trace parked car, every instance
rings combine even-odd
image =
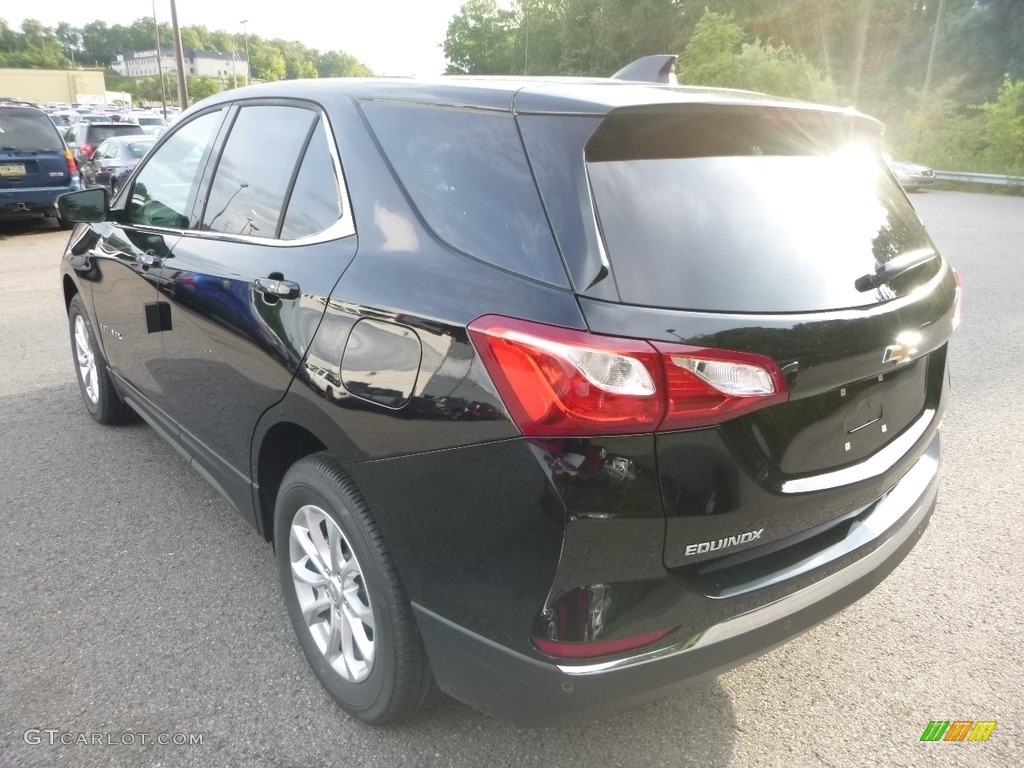
[[[924,165],[914,163],[899,161],[887,156],[886,159],[890,167],[903,188],[908,191],[916,191],[921,188],[932,185],[935,180],[934,170]]]
[[[130,119],[140,126],[145,133],[155,136],[159,136],[166,130],[168,123],[166,120],[158,115],[134,114]]]
[[[103,187],[110,190],[113,197],[131,173],[157,140],[154,136],[134,136],[116,137],[108,139],[99,145],[90,159],[81,166],[81,180],[84,187]]]
[[[142,128],[136,124],[124,122],[112,122],[105,116],[93,121],[89,116],[84,116],[81,120],[71,125],[63,136],[74,154],[75,159],[79,166],[84,165],[92,156],[98,146],[107,139],[116,136],[142,136],[146,135]]]
[[[71,225],[57,215],[56,200],[61,194],[81,188],[78,170],[71,153],[64,143],[58,130],[45,113],[35,107],[5,106],[0,109],[0,220],[17,220],[43,216],[57,219],[59,225],[67,229]]]
[[[537,725],[569,721],[661,696],[772,648],[847,606],[878,584],[914,547],[935,508],[950,337],[959,317],[961,287],[882,160],[879,122],[850,111],[744,93],[613,80],[444,78],[288,81],[241,88],[210,97],[186,112],[145,158],[113,205],[104,189],[63,197],[62,214],[79,222],[63,258],[62,277],[75,365],[86,411],[101,424],[141,415],[275,546],[285,605],[306,658],[325,688],[351,715],[377,725],[406,718],[444,691],[480,710]]]

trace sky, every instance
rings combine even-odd
[[[427,76],[441,74],[447,65],[441,47],[450,21],[465,0],[288,0],[272,2],[245,0],[176,0],[179,25],[203,25],[212,30],[241,32],[244,18],[249,33],[267,39],[280,38],[297,41],[321,51],[342,50],[358,58],[378,75],[410,75]],[[153,0],[103,0],[95,4],[78,0],[46,0],[38,5],[22,0],[4,0],[0,15],[13,29],[19,29],[24,18],[34,18],[50,28],[62,21],[81,27],[92,21],[129,25],[140,16],[152,17]],[[170,0],[155,0],[158,21],[170,22]]]

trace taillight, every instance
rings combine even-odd
[[[776,362],[763,356],[676,344],[606,336],[496,316],[484,316],[471,323],[468,330],[514,422],[524,435],[532,437],[575,436],[639,433],[712,425],[764,406],[787,399],[789,393]]]
[[[788,397],[788,389],[781,371],[773,359],[760,355],[659,342],[651,342],[660,353],[665,370],[668,403],[661,430],[679,429],[713,425],[766,406],[785,401]]]
[[[65,148],[64,155],[69,174],[73,176],[79,172],[73,154],[69,149]]]
[[[962,311],[964,291],[964,282],[962,276],[954,268],[953,273],[956,284],[954,300],[954,311],[952,321],[952,329],[956,330],[962,319]]]

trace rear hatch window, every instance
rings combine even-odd
[[[45,114],[39,111],[4,107],[0,112],[0,188],[9,189],[68,185],[71,177],[64,154],[64,146],[56,128]]]
[[[93,124],[88,130],[88,141],[94,145],[97,145],[103,141],[114,136],[135,135],[146,135],[140,126],[129,124]]]
[[[931,245],[912,208],[881,159],[879,124],[858,115],[796,108],[690,105],[617,110],[607,117],[586,145],[587,171],[608,256],[622,302],[643,306],[744,313],[806,312],[869,306],[907,293],[937,274],[941,261],[927,258]],[[863,278],[882,272],[884,265],[909,254],[924,255],[917,266],[878,286]]]

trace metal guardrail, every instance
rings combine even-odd
[[[1024,187],[1024,176],[1005,176],[992,174],[957,172],[934,170],[934,176],[936,180],[961,182],[1010,187]]]

